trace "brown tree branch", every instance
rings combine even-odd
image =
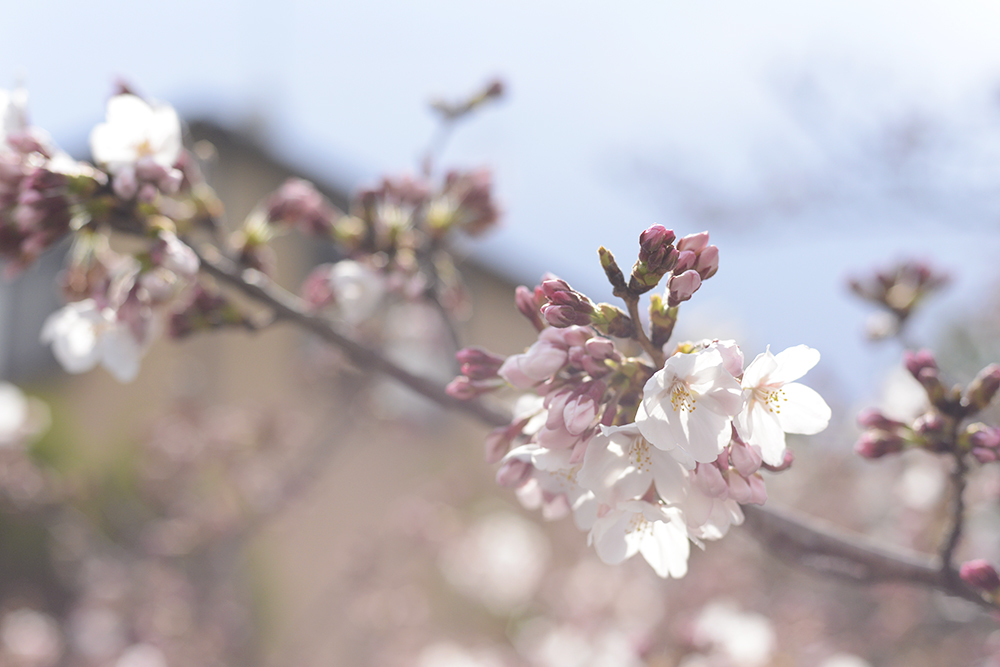
[[[763,545],[780,557],[823,574],[835,576],[859,583],[898,581],[920,585],[971,601],[991,611],[1000,609],[954,575],[954,570],[935,557],[885,546],[829,525],[815,518],[797,514],[787,509],[749,505],[743,507],[749,532]],[[301,300],[276,285],[260,272],[242,269],[212,248],[197,249],[204,271],[271,309],[277,319],[297,324],[343,350],[353,362],[363,368],[388,375],[442,406],[464,412],[491,426],[509,425],[510,416],[477,401],[462,401],[449,396],[440,385],[409,373],[375,351],[361,345],[337,332],[328,320],[305,311]]]
[[[445,407],[469,414],[486,423],[495,426],[507,426],[510,422],[510,417],[478,401],[465,401],[452,397],[437,383],[410,373],[377,352],[368,348],[337,332],[325,317],[306,312],[302,300],[275,284],[262,273],[252,269],[243,269],[211,247],[195,248],[201,262],[202,270],[271,309],[278,320],[295,323],[341,349],[360,368],[389,376],[422,395]]]

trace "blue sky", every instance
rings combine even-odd
[[[302,2],[265,3],[179,0],[166,5],[129,2],[36,2],[6,6],[0,32],[0,86],[23,80],[30,90],[32,118],[67,148],[80,150],[116,77],[124,76],[146,94],[175,104],[186,118],[208,117],[234,128],[252,128],[275,152],[309,170],[353,185],[413,167],[434,127],[425,103],[433,95],[460,95],[497,74],[509,82],[509,98],[461,128],[443,156],[445,164],[492,164],[507,213],[504,229],[471,252],[526,283],[548,269],[603,298],[595,250],[601,243],[630,263],[640,230],[659,222],[684,234],[708,228],[721,249],[722,268],[691,303],[684,321],[692,335],[738,336],[751,357],[769,343],[776,349],[803,342],[821,349],[827,370],[855,389],[869,383],[894,354],[865,347],[859,336],[866,311],[844,295],[843,277],[906,256],[923,256],[955,272],[954,301],[940,300],[932,317],[961,313],[997,276],[1000,151],[1000,6],[993,2],[904,0],[577,2]]]

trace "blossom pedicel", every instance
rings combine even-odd
[[[488,460],[500,460],[497,482],[515,488],[522,503],[552,518],[570,513],[604,562],[618,563],[639,552],[662,577],[680,577],[686,574],[689,544],[718,539],[744,520],[740,504],[763,504],[767,496],[761,469],[786,470],[791,459],[785,433],[817,434],[829,423],[830,409],[817,393],[795,381],[819,361],[819,352],[800,345],[776,354],[766,350],[744,369],[744,356],[735,341],[708,340],[667,346],[680,303],[689,299],[718,270],[718,251],[704,232],[677,239],[674,232],[655,225],[640,236],[640,255],[627,282],[610,252],[601,248],[601,264],[628,313],[609,304],[597,304],[552,275],[533,290],[517,288],[517,307],[539,331],[536,343],[499,363],[480,349],[459,352],[463,373],[448,387],[453,396],[467,399],[502,387],[496,376],[525,393],[516,405],[510,426],[493,431],[488,440]],[[650,297],[651,338],[637,319],[640,296],[665,280],[666,290]],[[490,358],[489,374],[467,360]]]

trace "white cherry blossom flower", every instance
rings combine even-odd
[[[173,108],[163,104],[151,105],[134,94],[115,95],[108,101],[106,121],[93,129],[90,139],[91,149],[95,161],[106,166],[111,173],[116,174],[129,167],[134,167],[139,160],[145,158],[165,169],[171,169],[181,153],[182,146],[180,121]]]
[[[730,440],[732,419],[742,411],[744,401],[740,385],[726,368],[726,360],[717,348],[710,347],[701,351],[687,354],[677,354],[667,359],[663,367],[647,381],[635,421],[641,434],[657,448],[667,451],[680,450],[672,453],[689,468],[693,468],[694,462],[710,462],[715,460]]]
[[[785,433],[814,434],[826,429],[831,416],[830,408],[817,392],[794,381],[801,377],[819,361],[819,351],[804,345],[798,345],[773,356],[769,349],[755,358],[744,371],[742,385],[747,402],[746,409],[737,417],[736,424],[739,434],[748,445],[760,447],[763,461],[770,465],[781,465],[786,448]]]
[[[588,446],[578,478],[581,484],[595,493],[599,501],[614,506],[620,502],[641,497],[649,490],[651,484],[655,484],[658,495],[669,504],[675,505],[683,502],[690,484],[686,470],[671,454],[653,447],[640,433],[635,423],[617,427],[602,427],[602,433],[594,437]]]
[[[617,564],[640,552],[659,576],[679,578],[686,574],[690,546],[687,529],[679,509],[639,500],[623,503],[616,508],[606,508],[605,512],[597,518],[589,535],[589,542],[593,544],[599,558],[607,564]]]
[[[114,310],[99,307],[93,298],[71,303],[49,316],[42,328],[40,337],[41,341],[52,345],[53,354],[67,372],[80,373],[90,370],[100,363],[120,382],[130,382],[137,376],[145,347],[135,337],[127,324],[118,320]]]

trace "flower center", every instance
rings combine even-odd
[[[652,533],[652,522],[648,521],[642,514],[637,512],[638,513],[633,514],[626,528],[626,534],[632,534],[637,533],[651,535]]]
[[[788,401],[784,391],[780,388],[762,387],[757,387],[753,392],[755,401],[762,405],[768,412],[775,414],[780,414],[782,404]]]
[[[672,407],[675,412],[682,412],[680,411],[693,412],[696,408],[696,397],[692,395],[686,383],[677,380],[673,385],[670,394],[670,400]]]
[[[629,449],[629,453],[631,464],[640,472],[648,472],[651,468],[651,457],[649,451],[649,444],[643,437],[637,437],[632,443]]]

